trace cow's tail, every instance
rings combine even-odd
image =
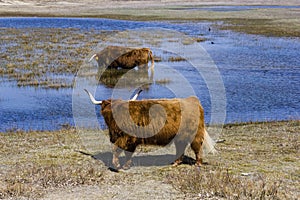
[[[95,55],[92,55],[88,62],[90,62],[95,58],[93,57],[97,56],[97,54],[93,54]]]
[[[217,153],[217,151],[214,147],[215,143],[212,138],[211,138],[206,130],[205,131],[203,145],[206,153],[213,153],[213,154]]]
[[[151,50],[149,50],[149,57],[151,60],[151,69],[155,68],[154,67],[154,58]]]

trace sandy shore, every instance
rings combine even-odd
[[[26,15],[32,15],[43,16],[47,15],[60,16],[80,16],[80,15],[84,16],[89,13],[96,16],[107,12],[107,9],[141,8],[151,8],[155,7],[159,8],[172,6],[205,5],[300,5],[300,2],[297,0],[288,0],[290,1],[280,0],[276,1],[270,0],[256,0],[252,1],[248,0],[241,0],[243,1],[236,0],[232,1],[226,0],[221,1],[217,0],[203,1],[200,2],[195,0],[184,1],[172,0],[167,0],[163,1],[157,0],[133,1],[126,1],[122,0],[114,1],[106,1],[108,0],[101,1],[93,0],[77,1],[73,0],[57,1],[52,0],[47,1],[35,0],[26,0],[22,1],[14,0],[0,0],[0,14],[3,16]]]
[[[4,17],[11,16],[44,17],[90,17],[145,21],[154,20],[197,20],[220,21],[224,22],[221,28],[236,31],[253,34],[258,34],[270,36],[300,37],[300,7],[285,7],[288,6],[300,6],[300,1],[296,0],[285,1],[283,0],[276,1],[268,0],[255,0],[231,1],[227,0],[221,1],[198,1],[194,0],[186,1],[169,0],[161,1],[156,0],[148,1],[98,1],[94,0],[78,1],[71,0],[61,1],[52,1],[30,0],[25,1],[9,0],[0,0],[0,16]],[[279,9],[270,7],[257,9],[241,10],[214,11],[205,9],[193,9],[211,5],[269,5],[284,6]]]

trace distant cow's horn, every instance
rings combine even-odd
[[[94,58],[94,57],[98,55],[96,54],[94,54],[89,60],[88,62],[91,62]]]
[[[88,90],[84,89],[87,93],[89,95],[90,99],[91,100],[93,104],[97,105],[101,105],[102,103],[102,101],[99,101],[95,100],[95,98],[93,96]]]

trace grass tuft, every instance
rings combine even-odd
[[[223,169],[219,167],[211,168],[202,167],[201,169],[195,168],[192,170],[185,168],[170,174],[168,178],[173,185],[179,190],[183,191],[185,193],[193,194],[198,197],[203,198],[210,198],[233,199],[282,199],[282,197],[286,197],[285,192],[281,188],[282,181],[280,179],[274,182],[273,180],[267,180],[267,178],[260,174],[254,174],[250,176],[246,176],[236,175],[232,174],[229,169]]]
[[[84,164],[80,167],[66,166],[56,164],[44,165],[39,164],[35,163],[27,163],[25,164],[17,164],[10,172],[5,175],[4,180],[4,184],[5,186],[1,189],[0,194],[0,198],[9,197],[16,197],[21,196],[31,198],[41,197],[44,193],[43,191],[47,188],[57,188],[70,186],[87,185],[96,184],[102,181],[102,172],[93,165],[91,164]]]

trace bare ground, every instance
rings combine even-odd
[[[117,14],[116,9],[119,11],[123,9],[137,8],[142,9],[149,9],[153,8],[158,9],[164,9],[176,6],[195,6],[218,5],[300,5],[300,2],[297,0],[288,0],[290,1],[280,0],[276,1],[270,0],[236,0],[232,1],[226,0],[221,1],[219,0],[206,0],[202,1],[192,0],[187,1],[169,0],[144,0],[140,1],[136,0],[135,1],[119,0],[114,1],[106,0],[102,1],[92,0],[77,1],[73,0],[67,0],[63,1],[57,0],[22,0],[24,1],[16,0],[0,0],[0,14],[3,16],[7,15],[7,16],[19,14],[20,15],[42,15],[65,16],[74,16],[72,15],[83,16],[88,15],[88,13],[95,16],[99,15],[101,16],[103,12],[106,13]],[[140,12],[136,12],[137,15]]]
[[[299,199],[300,195],[299,158],[300,121],[289,121],[287,122],[278,122],[226,125],[219,139],[224,139],[224,143],[217,143],[216,147],[220,153],[216,155],[207,155],[204,160],[209,163],[199,168],[192,165],[194,156],[190,149],[186,150],[186,163],[174,168],[169,165],[174,155],[174,149],[173,145],[164,148],[150,147],[140,147],[134,155],[134,166],[129,170],[116,172],[109,170],[111,162],[110,144],[105,132],[99,131],[70,129],[51,132],[21,132],[1,133],[0,138],[1,155],[0,160],[0,198],[9,199],[141,199],[267,199]]]

